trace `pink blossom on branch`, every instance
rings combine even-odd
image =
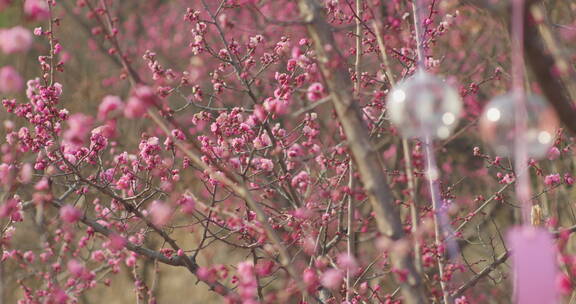
[[[331,289],[335,289],[339,288],[343,280],[343,273],[341,270],[333,268],[329,269],[323,273],[320,280],[322,285],[327,288]]]
[[[324,88],[322,84],[320,83],[312,83],[308,88],[307,93],[307,99],[313,102],[319,101],[323,96],[324,94]]]
[[[24,85],[24,81],[16,69],[11,66],[5,66],[0,69],[0,93],[14,93],[18,92],[22,90]]]
[[[153,201],[148,210],[151,216],[153,222],[157,226],[163,226],[167,224],[170,220],[172,215],[172,208],[165,203],[158,201]]]
[[[102,100],[98,108],[98,119],[102,121],[111,118],[115,113],[123,111],[124,105],[121,99],[117,96],[107,95]]]
[[[544,184],[547,186],[554,186],[560,183],[561,183],[561,179],[560,174],[556,173],[557,174],[553,174],[547,175],[544,179]]]
[[[77,113],[70,116],[67,122],[70,127],[64,132],[63,136],[66,142],[74,147],[77,147],[83,145],[86,139],[92,128],[93,118],[87,115],[81,113]]]
[[[239,279],[239,283],[240,295],[243,300],[247,301],[256,297],[257,293],[257,284],[254,264],[249,261],[245,261],[238,264],[238,269],[237,271]]]
[[[61,207],[60,212],[60,218],[65,222],[70,223],[74,223],[78,221],[82,218],[82,211],[71,205],[65,205]]]
[[[47,2],[44,0],[25,0],[23,9],[26,16],[34,20],[44,20],[49,18],[49,10]]]
[[[80,262],[77,260],[73,259],[73,260],[68,261],[67,266],[68,270],[73,276],[78,277],[82,276],[86,270],[84,265]]]
[[[124,115],[128,118],[138,118],[143,116],[150,107],[154,106],[157,102],[157,98],[152,88],[143,85],[139,85],[132,91],[132,95],[129,98],[126,105],[124,109]]]
[[[0,29],[0,49],[6,54],[10,54],[14,53],[25,52],[29,50],[31,46],[33,41],[33,37],[31,31],[21,26],[16,26],[8,29]]]
[[[464,113],[452,138],[434,144],[442,174],[438,178],[440,195],[448,205],[447,220],[457,231],[437,232],[429,196],[422,185],[427,182],[425,149],[422,140],[403,141],[389,120],[391,107],[386,101],[396,83],[413,76],[417,51],[411,6],[401,1],[357,1],[363,8],[358,12],[353,1],[272,0],[174,1],[81,1],[23,0],[8,9],[19,12],[2,31],[1,50],[18,70],[36,73],[24,89],[15,69],[0,69],[0,93],[5,111],[0,149],[0,192],[7,194],[0,203],[2,262],[24,278],[20,281],[22,303],[78,301],[84,295],[95,298],[100,289],[115,284],[114,276],[120,272],[133,276],[135,298],[152,303],[177,292],[178,284],[148,285],[139,272],[157,264],[189,270],[175,274],[185,282],[201,280],[195,290],[218,293],[223,301],[236,304],[273,303],[322,300],[327,303],[423,303],[404,291],[421,278],[423,298],[440,300],[444,282],[456,303],[484,303],[512,296],[505,284],[487,284],[495,268],[508,278],[512,272],[491,262],[507,245],[495,232],[510,225],[510,218],[492,215],[493,206],[502,212],[514,212],[512,186],[520,177],[506,158],[499,157],[479,139],[476,123],[485,100],[507,87],[504,70],[510,57],[507,37],[496,31],[473,30],[490,15],[436,1],[425,1],[424,40],[426,71],[445,77],[464,99]],[[567,199],[557,205],[560,217],[534,209],[534,219],[546,224],[558,238],[543,247],[556,249],[556,260],[565,273],[556,276],[555,288],[567,296],[574,288],[571,278],[576,265],[569,239],[573,229],[568,211],[572,178],[574,138],[562,129],[541,137],[541,141],[554,141],[545,161],[530,160],[530,171],[534,185],[545,189],[535,201]],[[451,255],[435,233],[459,243],[469,265]],[[45,239],[23,240],[21,227],[43,224]],[[306,2],[318,7],[313,23],[307,21]],[[33,51],[29,30],[18,26],[18,22],[33,30],[39,42]],[[557,14],[563,32],[571,21]],[[530,83],[535,93],[542,89],[541,83]],[[426,116],[438,109],[418,108]],[[546,191],[563,183],[560,192]],[[489,229],[477,225],[489,219]],[[456,125],[450,115],[441,118]],[[535,252],[526,246],[521,253]]]
[[[109,238],[108,247],[114,252],[120,251],[120,250],[124,249],[125,246],[127,241],[126,240],[125,238],[117,234],[113,234],[109,236]]]
[[[547,157],[549,160],[553,160],[557,159],[560,155],[561,153],[559,149],[556,147],[554,146],[550,148],[548,152]]]

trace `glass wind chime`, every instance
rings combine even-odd
[[[516,177],[516,194],[521,205],[523,224],[508,231],[508,247],[511,251],[514,276],[514,302],[522,304],[541,303],[556,303],[558,298],[555,285],[556,275],[555,254],[553,240],[550,233],[545,229],[531,226],[530,217],[531,208],[530,179],[528,169],[528,158],[538,159],[544,157],[554,142],[555,133],[558,127],[558,121],[554,112],[544,98],[524,91],[523,26],[524,0],[513,0],[512,31],[512,54],[519,54],[512,57],[512,89],[509,93],[496,97],[487,104],[480,118],[480,129],[483,139],[501,156],[514,158]],[[436,165],[432,142],[434,138],[446,139],[457,125],[462,109],[462,102],[458,93],[441,79],[425,71],[425,60],[423,44],[421,9],[423,8],[421,0],[414,0],[415,31],[418,56],[418,67],[414,75],[400,83],[392,89],[387,98],[387,106],[391,122],[395,125],[403,137],[421,139],[424,145],[427,168],[426,169],[436,224],[436,239],[437,245],[446,240],[451,228],[445,212],[439,188],[439,172]],[[453,257],[457,251],[455,242],[445,244]],[[444,303],[451,302],[443,284]]]
[[[454,239],[448,239],[451,228],[446,212],[447,207],[442,199],[439,182],[440,175],[437,166],[433,146],[433,139],[437,138],[444,139],[448,138],[457,125],[462,109],[462,102],[460,96],[456,90],[447,84],[440,78],[425,71],[425,58],[423,42],[422,7],[421,1],[415,0],[413,4],[413,10],[417,51],[417,70],[413,76],[399,83],[392,89],[387,98],[387,108],[389,112],[391,122],[395,125],[404,138],[417,138],[422,141],[426,160],[426,173],[432,205],[435,225],[436,243],[437,248],[446,247],[450,256],[457,256],[457,247]],[[445,304],[451,301],[446,286],[446,282],[440,281]],[[439,277],[444,277],[443,252],[438,252],[441,256],[438,263]]]
[[[553,239],[548,229],[531,226],[531,213],[532,205],[528,162],[530,158],[536,159],[544,157],[554,142],[554,136],[558,126],[558,120],[554,112],[544,98],[525,91],[524,84],[525,75],[523,49],[524,29],[524,0],[512,0],[512,54],[516,54],[512,59],[512,91],[494,99],[486,106],[480,121],[480,128],[484,138],[499,155],[506,156],[513,156],[516,179],[516,195],[521,207],[522,215],[522,225],[509,230],[507,237],[512,259],[514,286],[514,302],[522,304],[557,303],[555,251]]]

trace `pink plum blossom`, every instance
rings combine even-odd
[[[148,210],[152,219],[152,223],[157,226],[163,226],[167,224],[171,218],[172,214],[172,208],[168,204],[158,201],[153,201]]]
[[[23,89],[24,83],[23,79],[17,71],[11,66],[7,66],[0,68],[0,93],[14,93],[19,91]]]
[[[557,174],[553,174],[547,175],[544,179],[544,184],[548,186],[553,186],[558,184],[561,183],[561,179],[560,174],[556,173]]]
[[[124,115],[128,118],[138,118],[143,116],[149,108],[157,103],[157,98],[152,88],[148,86],[142,85],[138,85],[134,90],[133,88],[132,94],[128,101],[124,110]]]
[[[330,269],[329,269],[323,273],[320,280],[322,285],[327,288],[331,289],[335,289],[339,288],[342,282],[343,278],[343,274],[341,270],[332,268]]]
[[[310,85],[307,90],[307,99],[313,102],[319,101],[323,96],[324,94],[324,88],[322,84],[317,82]]]
[[[83,275],[85,271],[85,267],[82,263],[75,259],[72,259],[68,261],[67,266],[69,272],[76,277],[79,277]]]
[[[241,297],[246,300],[251,299],[255,297],[257,292],[257,283],[255,275],[255,269],[254,264],[250,261],[245,261],[238,264],[238,272],[240,292]]]
[[[9,29],[0,29],[0,48],[4,53],[9,54],[21,52],[25,52],[29,50],[32,44],[33,40],[33,36],[31,31],[21,26],[16,26]]]
[[[106,95],[102,100],[98,108],[98,119],[102,121],[110,118],[114,113],[118,112],[122,112],[124,105],[120,97],[111,95]]]
[[[560,155],[561,154],[559,149],[555,146],[554,146],[550,148],[548,152],[547,157],[549,160],[553,160],[557,159]]]
[[[64,221],[68,223],[74,223],[78,221],[82,218],[82,211],[71,205],[64,205],[60,210],[60,218]]]
[[[74,146],[78,146],[83,144],[88,134],[91,132],[92,128],[93,118],[87,115],[81,113],[77,113],[70,116],[68,122],[69,128],[65,131],[63,136],[66,141],[70,144]]]
[[[310,291],[316,289],[319,284],[320,281],[316,273],[313,269],[308,268],[304,270],[303,275],[303,281],[306,285],[308,290]]]
[[[49,18],[49,10],[47,2],[43,0],[25,0],[24,3],[24,13],[30,18],[36,20],[44,20]]]
[[[123,237],[117,234],[113,234],[109,236],[109,247],[111,250],[115,252],[124,249],[124,248],[126,244],[126,239]]]

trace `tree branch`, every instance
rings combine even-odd
[[[331,94],[333,103],[339,119],[347,138],[348,145],[375,215],[378,228],[382,234],[394,240],[399,240],[403,238],[404,234],[401,220],[385,176],[379,159],[370,141],[367,130],[359,109],[355,103],[351,94],[351,80],[346,65],[346,61],[338,51],[329,25],[326,21],[318,4],[312,0],[299,0],[299,7],[304,20],[308,21],[307,30],[314,43],[318,61],[324,78]],[[402,285],[402,290],[405,303],[427,303],[421,284],[420,276],[416,271],[409,255],[402,253],[392,253],[392,265],[399,270],[405,271],[407,276]]]
[[[500,255],[497,259],[478,273],[470,280],[457,289],[452,295],[453,298],[456,298],[462,295],[465,291],[474,286],[484,277],[488,275],[500,265],[507,261],[507,259],[510,257],[511,251],[509,250]],[[551,232],[553,238],[558,239],[564,234],[570,234],[576,232],[576,225],[574,225],[569,227],[556,231]]]
[[[535,21],[544,18],[543,14],[538,7],[542,1],[540,0],[528,0],[525,6],[524,23],[524,29],[525,35],[524,43],[525,61],[541,88],[543,93],[550,104],[555,110],[559,118],[571,133],[576,134],[576,109],[574,105],[576,90],[570,90],[567,88],[575,88],[576,74],[573,69],[569,67],[558,75],[554,67],[561,66],[561,62],[554,55],[554,49],[549,50],[553,53],[551,56],[546,50],[545,38]],[[490,4],[486,1],[482,0],[459,0],[462,5],[471,5],[477,8],[488,11],[496,20],[499,15],[508,16],[507,12],[509,3],[505,2],[497,5]],[[505,25],[508,26],[507,20],[510,18],[503,17]]]
[[[538,6],[540,1],[529,1],[526,6],[524,26],[525,36],[524,45],[524,49],[526,57],[526,62],[532,71],[549,103],[553,106],[559,118],[572,133],[576,134],[576,111],[573,101],[576,97],[571,95],[566,88],[569,87],[569,83],[575,80],[573,70],[570,68],[566,71],[564,77],[558,77],[554,68],[558,62],[554,58],[545,51],[545,46],[542,34],[534,23],[533,19],[534,11],[531,11],[531,7]]]
[[[506,261],[510,255],[511,251],[507,251],[502,254],[492,263],[478,273],[470,280],[456,290],[452,295],[453,298],[456,298],[462,295],[465,291],[474,286],[478,283],[481,279],[489,274],[498,267],[498,266]]]
[[[196,262],[189,257],[184,256],[173,258],[168,257],[159,252],[135,244],[126,240],[125,247],[127,249],[138,254],[168,265],[186,267],[191,273],[195,275],[199,267]],[[90,218],[85,215],[79,220],[84,224],[94,229],[94,231],[103,235],[109,237],[115,234],[111,229],[109,229]],[[197,276],[198,279],[208,285],[210,289],[223,296],[234,296],[235,292],[218,282],[214,282],[203,279]],[[59,198],[52,200],[51,205],[59,209],[63,206],[63,201]],[[65,197],[71,192],[66,192],[61,198]],[[24,210],[27,207],[25,203]]]

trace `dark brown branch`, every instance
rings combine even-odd
[[[557,63],[553,56],[546,52],[543,38],[538,26],[534,24],[530,7],[538,5],[540,1],[530,1],[527,3],[524,26],[525,34],[524,47],[527,64],[532,71],[549,103],[553,106],[559,118],[563,123],[572,133],[576,134],[576,110],[567,90],[567,82],[574,82],[575,79],[573,71],[569,68],[568,75],[563,79],[557,75],[554,68]]]

